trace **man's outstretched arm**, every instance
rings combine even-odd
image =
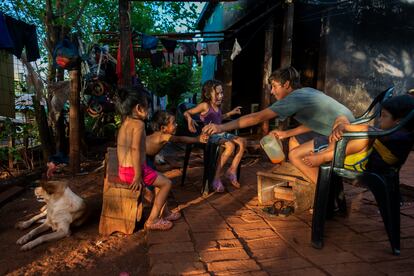
[[[238,119],[229,122],[225,124],[219,125],[212,124],[208,125],[203,128],[203,132],[209,134],[213,134],[223,132],[227,132],[236,129],[244,128],[256,125],[267,120],[277,117],[277,113],[273,111],[269,108],[264,109],[264,110],[246,115],[243,116]]]

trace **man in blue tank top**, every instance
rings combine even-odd
[[[303,163],[302,159],[311,152],[318,151],[324,148],[328,145],[328,136],[331,132],[334,123],[337,117],[344,116],[351,122],[355,119],[349,109],[337,101],[318,90],[307,87],[301,88],[300,83],[300,75],[295,68],[291,67],[279,69],[273,72],[269,78],[269,82],[272,87],[271,93],[278,100],[269,107],[261,111],[243,116],[236,120],[220,125],[211,124],[204,127],[203,131],[208,134],[226,132],[235,129],[244,128],[252,126],[277,117],[283,120],[291,116],[298,121],[301,125],[293,129],[284,131],[276,130],[271,132],[280,139],[285,139],[289,138],[289,160],[292,163],[307,176],[317,175],[318,168],[312,168]]]

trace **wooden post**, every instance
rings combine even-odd
[[[270,91],[271,87],[268,83],[268,78],[270,77],[272,70],[272,56],[273,50],[274,28],[274,17],[270,17],[267,27],[265,31],[265,45],[264,52],[263,75],[262,83],[261,104],[261,108],[262,110],[268,107],[270,103]],[[269,121],[264,121],[261,126],[262,134],[266,135],[269,131]]]
[[[130,54],[131,34],[130,19],[129,21],[130,4],[128,0],[119,0],[119,17],[120,23],[119,21],[120,31],[120,41],[121,63],[121,77],[119,81],[119,86],[127,87],[131,85],[130,64]]]
[[[282,43],[281,60],[281,67],[291,66],[292,56],[292,47],[293,31],[294,11],[294,7],[293,0],[285,0],[286,7],[283,25]],[[290,123],[290,119],[289,118],[278,124],[278,129],[283,130],[287,129]],[[287,149],[287,138],[284,142],[284,148]]]
[[[69,71],[70,77],[70,95],[69,100],[70,104],[69,117],[69,145],[70,143],[69,159],[70,167],[73,174],[80,172],[80,135],[79,128],[80,106],[80,72],[79,68]]]
[[[14,166],[14,160],[12,151],[14,148],[15,144],[15,140],[14,135],[10,135],[8,141],[8,146],[9,150],[8,157],[9,169],[12,170]],[[12,128],[13,133],[15,133],[16,130],[14,126]]]
[[[325,91],[326,70],[327,62],[327,37],[329,34],[330,17],[328,12],[326,17],[324,19],[322,16],[321,29],[322,29],[320,39],[320,44],[319,55],[318,68],[317,85],[317,89],[321,91]]]
[[[286,7],[283,26],[282,46],[281,59],[281,67],[291,66],[292,56],[292,44],[293,32],[294,10],[294,5],[292,0],[286,0],[285,5],[286,3]]]
[[[233,62],[230,58],[231,52],[231,50],[224,50],[224,53],[222,53],[223,57],[222,72],[222,79],[223,85],[224,99],[222,105],[223,112],[227,112],[231,110],[232,106],[232,77]],[[230,44],[226,46],[230,47]],[[228,49],[232,49],[230,48],[225,48]]]

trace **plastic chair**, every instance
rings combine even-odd
[[[368,122],[375,118],[380,114],[381,109],[380,105],[370,116],[371,111],[377,106],[377,104],[381,105],[384,101],[392,97],[394,93],[394,88],[395,87],[391,86],[376,96],[367,109],[360,117],[356,118],[357,119],[351,123],[354,124],[360,124]]]
[[[400,204],[399,173],[400,167],[394,167],[390,166],[388,170],[359,172],[344,169],[345,150],[348,141],[352,139],[371,138],[375,138],[388,135],[402,128],[406,123],[414,118],[414,109],[401,121],[399,125],[389,130],[383,131],[376,131],[345,133],[342,139],[336,143],[333,162],[329,165],[322,165],[319,170],[319,176],[316,188],[312,224],[312,246],[319,249],[323,247],[323,242],[324,226],[326,218],[331,216],[337,210],[346,210],[345,198],[343,193],[342,178],[357,179],[364,184],[370,189],[374,196],[378,205],[391,246],[392,252],[395,256],[400,254]]]
[[[185,182],[186,174],[192,150],[195,148],[199,148],[203,149],[204,168],[203,175],[201,194],[206,195],[209,193],[210,187],[214,179],[217,163],[218,158],[221,152],[221,148],[219,144],[209,142],[205,144],[203,143],[195,143],[186,145],[181,184],[183,186]],[[192,119],[195,119],[198,125],[196,134],[189,132],[185,126],[180,131],[180,135],[192,136],[200,134],[203,127],[203,123],[199,120],[198,116]],[[182,114],[188,109],[192,107],[191,104],[185,103],[179,105],[177,111],[180,114],[177,114],[177,118],[183,117]],[[240,163],[237,170],[237,178],[239,181],[240,175],[241,162]]]

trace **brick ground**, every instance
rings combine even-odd
[[[410,198],[401,209],[401,240],[402,248],[400,258],[392,255],[386,234],[379,214],[372,196],[366,189],[347,185],[345,189],[349,211],[348,217],[337,217],[326,223],[325,247],[319,251],[310,246],[311,215],[307,213],[297,214],[286,218],[272,217],[262,212],[257,200],[256,171],[269,169],[271,165],[264,158],[255,163],[249,158],[243,164],[254,163],[242,167],[241,182],[243,188],[236,190],[226,185],[228,192],[221,194],[211,194],[204,198],[200,196],[202,169],[198,167],[189,169],[185,186],[181,187],[175,184],[168,204],[181,210],[183,218],[176,222],[174,228],[167,232],[147,232],[147,241],[149,248],[149,256],[152,275],[314,275],[413,275],[414,263],[414,204]],[[401,182],[414,187],[414,153],[401,172]],[[180,183],[180,174],[175,170],[170,176],[175,183]]]

